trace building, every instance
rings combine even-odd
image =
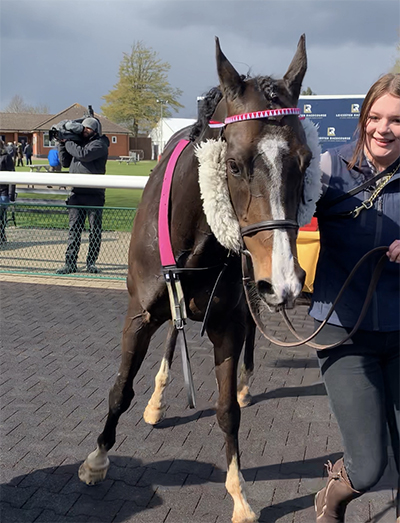
[[[87,115],[87,108],[77,103],[54,115],[44,114],[16,113],[0,113],[0,136],[6,143],[16,141],[24,144],[28,142],[32,144],[33,151],[33,155],[38,158],[46,158],[50,149],[55,146],[55,142],[49,141],[49,131],[52,126],[63,120],[74,120],[82,118]],[[98,118],[102,126],[102,132],[110,139],[109,159],[117,158],[121,155],[129,155],[129,130],[117,124],[102,116],[95,113],[96,118]]]
[[[150,133],[149,136],[152,142],[152,159],[157,159],[162,152],[166,144],[175,132],[179,131],[185,127],[193,125],[196,121],[195,119],[183,118],[162,118],[153,129]]]

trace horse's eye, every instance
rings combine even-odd
[[[228,160],[228,166],[230,171],[233,175],[237,175],[240,174],[240,170],[239,170],[238,166],[234,160]]]

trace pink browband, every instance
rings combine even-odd
[[[212,121],[209,122],[209,127],[214,128],[224,127],[225,125],[241,121],[256,119],[266,118],[278,116],[295,115],[300,115],[301,112],[299,108],[282,108],[280,109],[266,110],[240,114],[239,115],[235,115],[225,118],[224,122]]]

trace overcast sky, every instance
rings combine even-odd
[[[397,55],[396,47],[399,39],[400,15],[400,0],[107,0],[0,0],[1,16],[1,49],[0,111],[4,109],[16,93],[31,105],[47,105],[51,113],[56,113],[76,102],[86,106],[90,103],[97,113],[104,102],[103,98],[118,81],[118,68],[125,52],[129,53],[134,42],[139,40],[156,51],[161,59],[170,63],[169,83],[183,91],[180,101],[185,107],[173,116],[196,117],[196,98],[218,83],[215,62],[215,36],[219,36],[222,50],[239,72],[282,77],[294,54],[300,35],[305,32],[309,67],[302,87],[310,86],[317,94],[365,94],[371,84],[392,67]]]

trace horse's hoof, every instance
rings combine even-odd
[[[80,466],[78,474],[80,480],[88,485],[94,485],[101,482],[105,479],[109,466],[109,461],[107,458],[107,465],[103,468],[99,469],[95,469],[91,468],[87,461],[87,460]]]
[[[241,514],[233,515],[232,519],[232,523],[255,523],[259,520],[257,516],[251,509],[245,512],[245,514]]]
[[[252,404],[253,400],[253,399],[250,393],[239,393],[237,399],[240,407],[243,408],[248,406]]]
[[[157,409],[147,405],[143,415],[143,418],[145,422],[151,425],[155,425],[159,423],[164,419],[166,411],[166,410],[165,406],[164,408]]]

